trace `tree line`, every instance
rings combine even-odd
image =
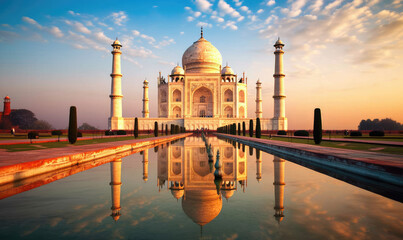
[[[388,130],[403,130],[403,125],[400,123],[389,118],[385,118],[385,119],[378,120],[380,119],[376,119],[370,120],[372,119],[362,120],[360,123],[358,127],[359,130],[379,130],[383,131]]]

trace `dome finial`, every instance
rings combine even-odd
[[[116,40],[118,40],[118,37],[116,37]]]
[[[201,26],[201,38],[203,38],[203,26]]]

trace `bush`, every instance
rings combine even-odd
[[[261,138],[261,129],[260,118],[257,118],[256,121],[256,135],[255,133],[256,138]]]
[[[29,131],[27,137],[28,135],[28,139],[38,139],[39,137],[39,132],[33,131]]]
[[[83,133],[81,132],[77,132],[77,137],[83,137]]]
[[[317,107],[314,111],[314,126],[313,130],[314,140],[315,144],[320,144],[322,140],[322,125],[321,114],[321,110],[318,108]]]
[[[126,131],[124,130],[118,130],[117,133],[117,135],[126,135]]]
[[[53,130],[52,132],[51,130],[51,135],[55,136],[59,136],[62,135],[62,131],[60,130]]]
[[[304,136],[308,137],[309,136],[309,132],[305,130],[298,130],[294,132],[294,136]]]
[[[384,131],[380,131],[374,130],[375,131],[371,131],[369,134],[369,136],[384,136],[385,135]]]
[[[360,131],[351,131],[350,134],[350,136],[360,136],[361,138],[362,134]]]
[[[283,130],[279,130],[277,133],[277,135],[287,135],[287,132]]]
[[[105,132],[105,136],[114,135],[113,131],[110,130],[106,130]]]
[[[76,142],[77,138],[77,111],[75,106],[71,106],[70,108],[69,121],[68,135],[68,139],[71,144],[73,144]]]

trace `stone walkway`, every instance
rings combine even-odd
[[[9,139],[5,140],[0,140],[0,145],[7,145],[26,144],[31,144],[31,143],[30,139]],[[121,135],[105,136],[101,135],[103,136],[87,137],[83,137],[77,138],[77,141],[88,140],[103,138],[117,138],[131,136],[133,135]],[[32,141],[32,144],[37,143],[43,143],[54,142],[58,142],[58,139],[56,138],[41,138],[37,139],[33,139]],[[61,137],[63,138],[60,138],[60,142],[67,142],[69,138],[65,137]]]
[[[337,138],[332,138],[329,140],[330,139],[325,137],[327,136],[323,136],[322,141],[341,142],[363,143],[370,144],[384,145],[391,146],[398,146],[403,147],[403,142],[391,141],[368,140],[358,139]],[[308,139],[313,140],[313,138],[312,137],[292,136],[276,135],[272,135],[272,137],[291,138],[304,139]],[[271,135],[265,134],[261,134],[265,136],[269,136]]]
[[[191,135],[191,133],[182,133],[184,134],[179,134],[157,137],[111,142],[76,146],[73,145],[61,148],[52,148],[15,152],[0,152],[0,184],[14,181],[41,174],[59,169],[76,165],[81,163],[124,152],[133,151],[154,145],[175,140]]]
[[[333,167],[339,167],[344,170],[350,171],[361,174],[363,170],[365,175],[374,177],[378,174],[387,173],[393,175],[394,181],[403,186],[403,155],[398,155],[375,152],[363,151],[319,146],[299,143],[287,142],[275,140],[262,139],[247,137],[237,135],[217,134],[230,139],[234,139],[238,141],[255,147],[268,149],[274,152],[294,157],[298,157],[302,159],[311,160],[315,162]]]

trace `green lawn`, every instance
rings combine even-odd
[[[0,149],[6,149],[7,152],[27,151],[31,150],[35,150],[47,148],[61,148],[71,146],[76,146],[93,144],[111,142],[119,141],[130,140],[134,139],[133,136],[125,136],[127,137],[105,138],[99,138],[90,140],[86,140],[78,141],[73,145],[68,143],[69,142],[60,142],[40,143],[26,144],[4,145],[0,145]],[[140,139],[152,137],[155,135],[141,135],[136,139]]]
[[[398,147],[381,145],[373,144],[355,143],[345,142],[338,142],[322,141],[320,145],[320,146],[331,147],[347,149],[358,150],[386,153],[394,154],[403,155],[403,147]],[[280,141],[291,142],[309,144],[313,145],[315,144],[313,140],[303,139],[288,138],[276,137],[272,137],[271,140],[278,140]],[[263,139],[270,139],[269,136],[262,136]]]

